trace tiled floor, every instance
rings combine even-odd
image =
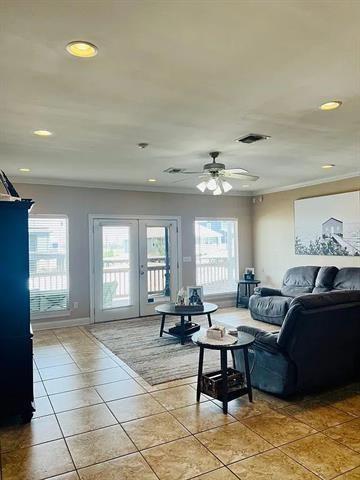
[[[246,398],[231,402],[228,415],[224,415],[217,402],[203,396],[200,403],[196,405],[194,377],[152,387],[81,327],[36,332],[34,337],[36,410],[34,421],[27,425],[0,429],[2,480],[157,480],[182,480],[196,478],[200,480],[309,480],[319,479],[360,480],[360,386],[354,385],[316,396],[287,402],[255,391],[255,401],[251,405]],[[217,319],[233,325],[242,323],[259,324],[248,319],[247,311],[228,309],[217,313]]]

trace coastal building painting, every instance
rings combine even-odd
[[[350,256],[360,256],[360,191],[316,197],[298,200],[294,201],[295,223],[295,253],[299,255],[327,255]]]

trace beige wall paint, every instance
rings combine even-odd
[[[306,265],[334,265],[339,267],[352,266],[360,266],[360,257],[320,256],[307,256],[295,255],[294,250],[294,200],[309,197],[353,191],[360,189],[360,176],[354,178],[292,190],[264,195],[261,204],[258,196],[256,203],[252,205],[254,250],[256,274],[262,281],[262,285],[279,286],[286,269],[293,266]]]
[[[195,283],[195,263],[194,221],[196,217],[238,218],[239,250],[239,267],[241,273],[246,266],[253,265],[252,250],[251,203],[249,197],[230,196],[216,197],[197,195],[191,195],[113,190],[109,189],[65,187],[58,186],[17,184],[16,187],[23,198],[32,198],[35,202],[32,213],[49,214],[66,214],[69,218],[69,233],[70,303],[79,302],[79,308],[71,313],[71,318],[79,318],[88,317],[90,313],[89,270],[89,245],[88,214],[152,215],[181,216],[182,230],[182,256],[192,256],[192,263],[183,263],[183,285],[190,285]]]

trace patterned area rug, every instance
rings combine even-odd
[[[197,375],[199,349],[189,338],[183,347],[179,339],[165,334],[160,339],[159,334],[161,317],[153,316],[104,323],[85,327],[88,331],[150,384],[153,385],[169,381]],[[220,366],[219,351],[206,350],[204,357],[204,371],[218,370]],[[172,325],[176,318],[168,317],[166,322],[165,329]],[[207,326],[207,320],[198,317],[197,322],[203,326]]]

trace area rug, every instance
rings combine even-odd
[[[152,316],[126,320],[122,320],[87,326],[87,330],[93,335],[119,358],[128,365],[150,384],[153,385],[173,380],[190,377],[197,374],[199,349],[189,338],[184,345],[181,345],[179,339],[165,334],[159,338],[159,334],[161,318]],[[216,370],[220,368],[219,351],[206,350],[204,357],[204,371]],[[165,327],[171,326],[175,318],[168,318]],[[205,327],[208,321],[199,318],[198,323]]]

